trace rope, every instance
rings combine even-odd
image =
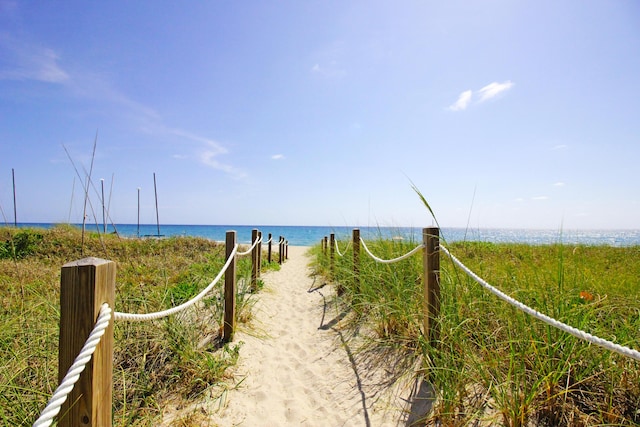
[[[110,322],[112,311],[108,304],[104,303],[101,307],[98,318],[94,327],[82,348],[60,384],[57,388],[40,416],[33,425],[33,427],[45,427],[51,425],[54,417],[58,414],[63,404],[74,387],[86,365],[89,362],[103,335]]]
[[[141,321],[158,319],[164,317],[174,314],[183,310],[198,302],[200,300],[213,288],[223,275],[237,254],[238,245],[236,244],[222,269],[213,281],[195,297],[188,301],[178,306],[159,312],[144,314],[136,314],[115,312],[115,320],[136,321]]]
[[[475,281],[489,291],[504,301],[532,316],[548,324],[572,335],[578,338],[634,359],[640,362],[640,352],[614,343],[598,337],[568,325],[539,312],[518,301],[502,292],[485,281],[467,267],[447,250],[444,246],[440,245],[440,247],[450,259]]]
[[[340,252],[338,242],[339,241],[335,240],[335,246],[337,254],[341,257],[345,256],[344,255],[344,254]],[[352,242],[349,240],[346,247],[345,248],[344,252],[346,253],[346,252],[349,248]]]
[[[391,264],[408,258],[424,248],[424,244],[421,244],[406,254],[394,259],[386,260],[379,258],[372,254],[366,245],[362,237],[360,240],[364,249],[368,255],[376,261],[380,263]]]
[[[259,242],[261,242],[262,238],[263,237],[261,237],[257,239],[249,249],[245,252],[238,252],[237,255],[238,256],[240,257],[245,256],[250,254]]]

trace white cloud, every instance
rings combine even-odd
[[[565,183],[563,182],[557,182],[552,185],[556,187],[561,187],[565,186]]]
[[[480,98],[478,102],[483,102],[487,100],[495,97],[501,93],[506,91],[510,89],[514,84],[509,80],[502,83],[494,82],[491,83],[482,88],[477,92]]]
[[[229,164],[218,161],[219,156],[227,154],[228,152],[227,148],[214,140],[204,137],[179,129],[165,129],[168,133],[197,142],[201,143],[205,146],[198,155],[199,161],[203,164],[214,169],[222,171],[236,179],[241,179],[246,177],[246,173]]]
[[[565,144],[560,144],[551,148],[552,151],[556,151],[563,150],[567,149],[569,147]]]
[[[472,92],[471,90],[467,90],[467,91],[462,92],[459,96],[456,102],[449,107],[448,108],[449,110],[454,111],[458,111],[465,110],[469,104],[471,100],[472,96]]]
[[[338,79],[346,76],[347,72],[344,66],[345,60],[349,60],[348,50],[346,44],[342,41],[335,41],[327,45],[312,53],[311,58],[313,65],[310,70],[314,75],[330,79]]]
[[[531,200],[537,201],[541,201],[548,200],[548,196],[536,196],[531,198],[533,199]]]
[[[280,160],[285,158],[286,157],[282,154],[274,154],[276,155],[272,155],[271,158],[273,160]]]
[[[327,78],[342,78],[347,74],[345,69],[341,67],[337,61],[331,61],[321,65],[317,62],[311,69],[311,73]]]
[[[476,91],[468,90],[461,93],[455,103],[448,107],[448,110],[453,111],[463,111],[470,105],[473,98],[478,96],[479,100],[475,103],[481,103],[497,96],[513,87],[514,83],[509,80],[501,83],[493,82]]]
[[[0,66],[0,80],[34,80],[51,83],[62,83],[69,80],[69,76],[59,63],[59,56],[54,50],[34,45],[30,45],[26,43],[3,34],[0,38],[0,51],[4,57],[4,61]]]
[[[237,169],[231,165],[220,162],[217,158],[219,156],[228,153],[228,150],[214,141],[210,141],[205,149],[201,152],[199,157],[201,162],[205,165],[214,169],[222,171],[237,179],[241,179],[246,177],[245,173]]]

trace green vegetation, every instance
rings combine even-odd
[[[57,386],[58,331],[60,271],[63,264],[89,255],[117,261],[117,281],[115,310],[123,312],[144,313],[166,309],[188,300],[209,284],[223,266],[225,259],[224,245],[198,238],[138,239],[121,239],[114,235],[86,234],[83,251],[81,230],[67,226],[58,226],[50,230],[0,228],[0,324],[4,326],[0,330],[0,425],[31,425],[39,415]],[[199,396],[211,385],[221,383],[228,375],[228,368],[235,364],[241,343],[222,345],[220,339],[223,304],[222,286],[218,285],[199,305],[166,319],[147,322],[115,322],[114,384],[114,425],[155,425],[166,401],[177,402]],[[248,289],[250,273],[250,256],[238,260],[239,289],[237,303],[239,321],[248,320],[253,299]],[[278,268],[276,263],[262,268]]]
[[[360,281],[354,277],[352,247],[341,258],[336,254],[332,275],[328,257],[318,245],[315,249],[315,272],[331,278],[342,290],[338,303],[351,312],[351,327],[361,331],[365,325],[373,332],[373,346],[396,349],[419,363],[436,390],[438,397],[426,421],[428,425],[464,426],[479,423],[510,426],[640,425],[640,363],[597,346],[591,345],[532,318],[490,294],[441,255],[441,292],[440,335],[437,345],[431,346],[422,335],[422,258],[420,254],[394,264],[377,264],[361,249]],[[640,350],[640,246],[628,247],[500,244],[468,242],[445,245],[453,254],[483,278],[506,293],[541,312],[591,334]],[[380,240],[366,244],[379,258],[392,259],[409,252],[419,243]],[[348,242],[338,242],[341,252]]]

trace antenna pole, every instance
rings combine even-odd
[[[156,175],[154,171],[153,175],[154,179],[154,183],[155,203],[156,208],[157,228],[157,234],[159,238],[160,236],[160,225],[159,220],[158,205],[157,190],[156,179]]]
[[[16,193],[15,176],[15,172],[13,167],[12,169],[12,175],[13,193],[14,213],[14,225],[17,229],[17,216],[16,197]]]
[[[103,227],[103,234],[106,234],[106,227],[105,208],[104,189],[104,179],[102,178],[100,179],[101,183],[101,197],[102,207]]]
[[[139,186],[137,189],[138,206],[137,219],[137,236],[139,239],[140,235],[140,192],[141,188]]]

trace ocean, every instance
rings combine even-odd
[[[520,229],[483,229],[443,228],[440,235],[446,242],[463,241],[477,241],[502,243],[553,244],[557,243],[595,245],[624,246],[640,245],[640,230],[542,230]],[[223,242],[227,231],[236,230],[238,243],[250,243],[252,230],[256,228],[262,232],[265,240],[270,232],[276,242],[281,235],[293,246],[309,246],[319,243],[323,237],[335,233],[337,239],[350,239],[354,227],[342,226],[287,226],[207,225],[164,225],[160,224],[160,236],[195,236]],[[404,241],[415,242],[421,241],[421,228],[403,227],[365,227],[358,227],[361,231],[361,236],[365,241],[379,238],[390,239],[400,239]],[[152,224],[136,225],[132,224],[107,225],[107,232],[111,233],[116,232],[125,237],[154,236],[158,235],[158,225]],[[55,225],[50,223],[27,223],[18,225],[22,227],[32,227],[49,228]],[[87,224],[86,228],[90,231],[103,231],[103,225]]]

